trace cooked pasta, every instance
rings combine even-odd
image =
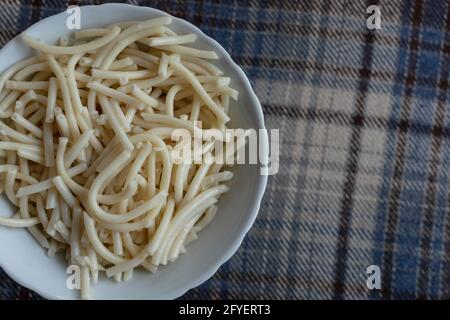
[[[77,265],[81,272],[81,298],[90,298],[91,281],[97,282],[99,271],[116,281],[131,279],[134,268],[141,267],[152,272],[183,254],[187,245],[198,238],[198,233],[212,221],[218,211],[217,201],[229,189],[223,184],[234,176],[222,166],[207,162],[195,163],[192,158],[215,155],[214,143],[227,144],[225,132],[228,121],[229,98],[237,99],[238,92],[230,86],[230,78],[224,77],[221,70],[205,59],[218,59],[217,53],[185,46],[198,38],[193,34],[179,35],[170,29],[171,17],[162,17],[139,22],[124,22],[100,28],[76,31],[73,39],[61,37],[57,45],[48,45],[23,34],[21,39],[37,52],[36,56],[17,63],[0,75],[0,191],[19,209],[13,217],[0,217],[0,225],[27,229],[50,257],[64,250],[69,264]],[[181,129],[201,139],[202,151],[195,150],[198,144],[172,139],[175,129]],[[187,147],[192,152],[187,163],[177,163],[171,152]],[[213,142],[204,137],[204,129],[214,129],[224,135]]]

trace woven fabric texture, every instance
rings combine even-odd
[[[450,44],[450,4],[443,0],[367,1],[337,0],[232,0],[214,1],[186,0],[137,1],[119,1],[153,7],[190,21],[219,42],[246,72],[263,106],[267,128],[280,130],[280,172],[270,178],[258,218],[237,253],[206,283],[182,296],[187,299],[450,299],[450,206],[449,181],[450,155],[449,82]],[[62,11],[70,4],[98,4],[104,1],[2,0],[0,4],[0,45],[4,45],[16,35],[38,20]],[[18,285],[0,271],[0,299],[40,299],[38,295]],[[366,268],[377,264],[381,270],[381,290],[368,290]],[[367,26],[367,7],[374,4],[381,9],[381,29],[369,30]]]

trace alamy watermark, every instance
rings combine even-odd
[[[380,290],[381,288],[381,270],[379,266],[377,265],[370,265],[369,267],[368,265],[366,272],[369,276],[366,281],[367,288],[370,290],[374,290],[375,289]]]
[[[260,175],[273,175],[277,173],[279,169],[279,129],[273,129],[269,130],[263,129],[227,129],[223,131],[216,129],[209,129],[201,130],[201,122],[199,121],[194,123],[193,131],[182,128],[174,129],[171,135],[171,140],[177,144],[171,148],[171,156],[174,164],[217,164],[221,165],[248,164],[261,164]]]
[[[81,271],[79,266],[77,265],[69,265],[66,270],[66,273],[70,275],[66,278],[66,287],[71,290],[80,290],[81,286]]]
[[[70,14],[69,15],[69,16],[66,20],[66,27],[70,30],[80,30],[81,28],[81,11],[79,6],[73,5],[75,6],[70,6],[66,9],[66,13]]]
[[[369,14],[369,15],[366,21],[367,27],[369,30],[380,29],[381,29],[381,11],[379,6],[375,5],[372,5],[367,8],[367,14]]]

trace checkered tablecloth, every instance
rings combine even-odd
[[[374,2],[347,0],[242,0],[206,1],[194,0],[162,1],[126,1],[135,4],[155,7],[192,22],[218,41],[246,71],[263,106],[267,127],[280,130],[281,146],[280,171],[270,179],[256,223],[233,258],[208,282],[188,292],[183,298],[200,299],[367,299],[404,299],[433,298],[450,299],[450,197],[449,192],[450,144],[449,93],[448,89],[450,53],[450,4],[443,0],[413,1],[387,0],[378,2],[381,13],[381,30],[368,30],[366,8]],[[70,4],[91,4],[103,1],[1,0],[0,5],[0,45],[4,44],[35,21],[63,10]],[[0,299],[37,299],[37,295],[18,285],[0,272]],[[381,290],[368,290],[366,268],[375,264],[381,269]]]

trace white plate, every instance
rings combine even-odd
[[[154,275],[147,272],[136,272],[129,282],[116,283],[102,277],[97,284],[92,285],[92,297],[98,299],[173,299],[182,295],[188,290],[199,285],[211,277],[223,263],[235,253],[258,213],[260,202],[266,186],[267,177],[260,175],[260,165],[239,165],[234,167],[235,176],[229,184],[231,190],[220,199],[218,214],[212,224],[199,234],[199,239],[187,247],[187,253],[183,255],[175,262],[161,268]],[[47,257],[45,251],[38,246],[26,230],[0,227],[0,265],[15,281],[49,299],[79,299],[79,291],[66,288],[66,264],[62,257],[54,258]],[[217,64],[232,81],[232,86],[240,92],[239,100],[230,106],[231,127],[263,129],[264,123],[262,109],[244,73],[231,59],[225,50],[215,41],[208,37],[193,25],[179,18],[174,18],[171,28],[180,33],[196,33],[198,37],[195,47],[206,49],[214,49],[220,56]],[[122,4],[106,4],[98,6],[81,6],[81,18],[82,28],[101,27],[114,22],[129,20],[142,20],[165,15],[162,11],[146,7],[140,7]],[[26,30],[26,34],[49,43],[55,43],[59,37],[73,33],[66,26],[67,13],[63,12],[38,22]],[[23,44],[19,38],[15,38],[0,51],[0,71],[2,72],[14,63],[31,55],[32,51]],[[7,216],[13,214],[13,209],[3,196],[0,200],[0,214]],[[267,134],[260,141],[263,157],[267,160],[268,146]]]

